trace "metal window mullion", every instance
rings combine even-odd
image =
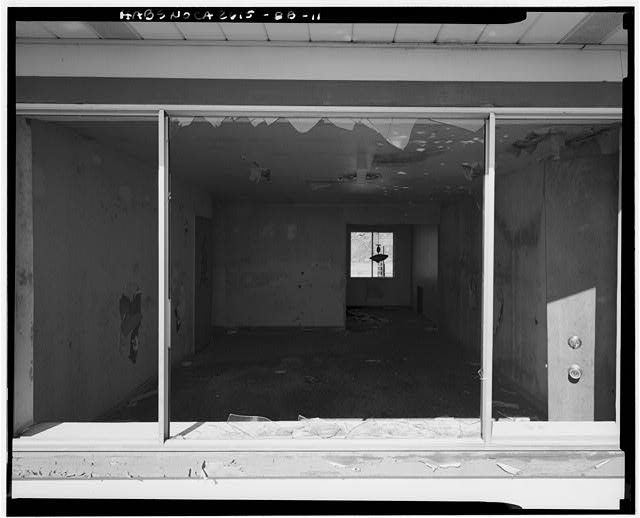
[[[619,132],[618,178],[618,192],[617,237],[617,270],[616,293],[616,356],[615,360],[616,370],[616,384],[615,405],[616,421],[619,431],[620,421],[620,382],[621,328],[621,254],[622,250],[621,246],[622,202],[622,156],[623,148],[622,150],[623,140],[622,127],[620,127]]]
[[[491,442],[492,430],[492,389],[493,355],[493,321],[494,243],[495,184],[495,114],[491,112],[485,123],[485,173],[483,177],[482,245],[482,304],[481,337],[481,433],[484,442]]]
[[[170,195],[168,137],[168,118],[164,110],[159,110],[158,115],[158,262],[158,390],[158,415],[159,439],[162,444],[169,438],[170,430],[170,348],[171,344],[170,309],[170,284],[169,280],[170,262],[170,243],[169,239],[170,221]]]

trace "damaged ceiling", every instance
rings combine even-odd
[[[469,194],[481,194],[484,165],[484,133],[482,120],[382,119],[280,119],[188,117],[172,119],[170,127],[170,164],[172,175],[182,178],[210,191],[215,199],[275,203],[422,203],[445,201]],[[618,125],[579,123],[546,124],[537,122],[510,121],[498,123],[496,127],[496,175],[508,174],[538,161],[558,159],[579,148],[583,152],[609,154],[618,152]],[[110,121],[58,121],[63,125],[82,135],[155,166],[157,162],[157,131],[152,122]]]

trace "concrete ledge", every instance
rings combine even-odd
[[[432,451],[325,452],[254,452],[232,451],[225,452],[193,451],[139,452],[19,452],[13,454],[12,480],[50,480],[73,479],[77,480],[178,479],[297,478],[432,478],[527,478],[590,478],[603,479],[624,477],[624,452],[612,451]]]

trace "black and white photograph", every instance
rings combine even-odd
[[[172,5],[9,2],[4,11],[6,26],[6,239],[6,356],[6,514],[12,516],[363,514],[635,513],[637,420],[635,226],[635,2],[616,3],[428,3],[386,4]]]

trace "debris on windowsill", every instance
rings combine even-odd
[[[461,463],[459,462],[447,462],[443,463],[439,463],[438,465],[439,467],[444,469],[449,468],[459,468],[461,467]]]
[[[439,467],[426,461],[419,460],[421,461],[418,462],[420,462],[429,468],[433,472],[435,472],[438,468]]]
[[[304,422],[306,430],[319,437],[325,439],[335,437],[340,432],[344,432],[343,428],[334,422],[326,421],[320,418],[311,418],[309,419],[299,414],[298,420]]]
[[[504,463],[498,462],[495,464],[504,471],[512,475],[516,475],[522,471],[521,469],[514,467]]]
[[[605,460],[600,462],[594,466],[596,470],[602,467],[611,461],[613,459],[607,459]]]
[[[425,460],[418,460],[423,464],[429,468],[433,472],[440,468],[441,469],[456,468],[461,468],[461,462],[451,461],[437,463],[433,463]]]
[[[272,422],[271,420],[265,417],[259,416],[246,415],[236,414],[230,413],[228,417],[227,423],[234,422]]]

